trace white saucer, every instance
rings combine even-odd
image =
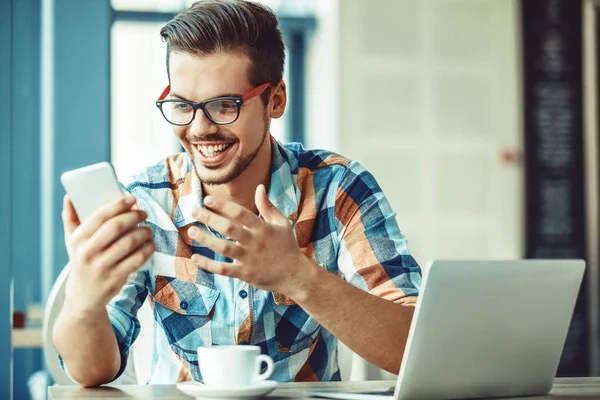
[[[183,382],[176,385],[177,389],[188,395],[196,398],[205,400],[212,399],[248,399],[259,398],[266,395],[274,390],[278,386],[278,382],[269,380],[265,380],[245,387],[233,388],[224,388],[204,385],[194,381]]]

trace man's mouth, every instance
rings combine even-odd
[[[224,151],[233,145],[233,143],[228,143],[226,144],[201,145],[199,144],[194,146],[203,156],[208,157],[214,157],[220,153]]]
[[[216,166],[225,160],[229,151],[236,142],[232,142],[230,143],[214,143],[209,145],[207,144],[194,144],[193,146],[198,152],[199,157],[199,161],[208,166],[209,165]]]

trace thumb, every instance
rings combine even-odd
[[[63,201],[63,208],[62,215],[63,225],[64,229],[65,241],[67,241],[73,232],[80,224],[80,222],[72,203],[68,195],[65,195]]]
[[[255,203],[259,212],[263,216],[264,220],[270,223],[275,224],[279,223],[283,219],[287,220],[271,202],[268,197],[266,191],[265,186],[262,184],[256,188],[255,197]]]

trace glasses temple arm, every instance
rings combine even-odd
[[[258,95],[262,94],[270,84],[269,82],[263,84],[252,90],[243,96],[242,95],[242,99],[244,102],[249,100]]]
[[[164,100],[169,93],[170,91],[170,85],[168,85],[163,91],[160,96],[159,95],[158,101]]]

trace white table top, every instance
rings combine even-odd
[[[48,389],[48,400],[75,399],[162,399],[182,400],[191,398],[178,390],[175,385],[125,385],[123,386],[105,386],[97,388],[87,389],[74,386],[53,386]],[[289,399],[304,400],[310,398],[303,395],[303,391],[319,389],[350,389],[355,388],[369,390],[391,387],[395,385],[395,381],[367,381],[365,382],[329,382],[307,383],[283,383],[272,393],[265,398],[272,399]],[[575,400],[592,399],[600,399],[600,376],[590,378],[557,378],[553,388],[548,396],[529,397],[526,399],[547,399],[566,398]]]

